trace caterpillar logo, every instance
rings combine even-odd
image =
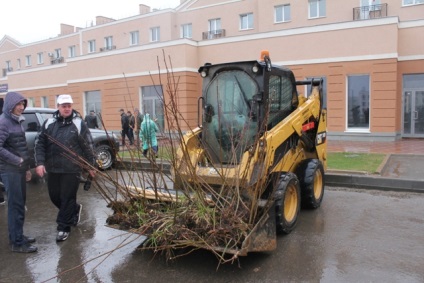
[[[322,133],[318,133],[316,139],[316,145],[321,145],[319,144],[325,143],[327,134],[326,132],[320,132]]]

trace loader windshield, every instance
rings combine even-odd
[[[252,104],[253,96],[258,93],[258,86],[255,80],[249,76],[245,71],[238,70],[220,72],[210,83],[206,90],[205,103],[209,110],[209,118],[203,124],[204,129],[203,134],[203,140],[208,150],[213,161],[223,164],[239,164],[242,155],[246,150],[248,146],[252,145],[258,130],[256,119],[252,119],[255,113],[252,113]]]

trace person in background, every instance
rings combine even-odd
[[[132,144],[132,142],[129,136],[129,118],[125,113],[124,109],[120,109],[121,121],[121,126],[122,130],[121,132],[122,142],[122,146],[125,146],[125,136],[127,136],[131,146]]]
[[[89,115],[86,115],[85,119],[84,120],[88,127],[88,128],[95,129],[99,129],[97,118],[96,114],[94,110],[91,110]]]
[[[95,175],[95,159],[92,136],[87,126],[76,111],[72,109],[73,100],[71,96],[67,94],[61,94],[57,99],[57,106],[58,110],[54,113],[52,118],[47,119],[44,123],[35,143],[35,152],[36,172],[38,176],[43,177],[48,171],[48,180],[47,185],[50,198],[52,202],[59,210],[56,220],[57,224],[57,229],[56,242],[66,241],[71,231],[71,226],[75,226],[80,222],[82,205],[77,203],[77,193],[80,183],[80,176],[83,170],[87,170],[92,179]]]
[[[31,245],[36,241],[35,238],[25,236],[23,230],[25,218],[26,190],[26,182],[31,180],[31,173],[29,163],[30,158],[25,135],[22,124],[25,119],[22,114],[27,105],[27,101],[20,93],[14,92],[8,92],[6,95],[3,108],[3,113],[0,117],[0,175],[7,194],[8,208],[8,223],[9,241],[12,252],[27,253],[32,253],[37,251],[37,247]]]
[[[152,149],[154,153],[156,158],[157,158],[158,148],[158,144],[156,134],[159,130],[155,122],[151,119],[149,114],[147,112],[144,117],[143,122],[141,123],[140,136],[141,140],[142,138],[143,148],[143,156],[147,157],[148,150]]]
[[[134,129],[135,143],[137,146],[138,148],[140,145],[140,138],[139,133],[140,135],[140,130],[141,124],[143,120],[143,118],[138,108],[135,108],[134,110],[134,114],[135,122]]]
[[[135,119],[131,112],[132,111],[127,111],[127,115],[129,120],[129,127],[128,134],[130,141],[131,146],[134,142],[134,133]]]

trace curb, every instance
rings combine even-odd
[[[326,185],[335,187],[337,186],[353,188],[362,189],[367,189],[384,190],[391,191],[414,192],[424,192],[424,180],[417,180],[397,178],[389,178],[378,176],[367,175],[349,174],[345,174],[327,173],[325,182]]]
[[[325,186],[334,187],[344,187],[360,189],[366,189],[390,191],[411,192],[415,192],[424,193],[424,180],[418,180],[398,178],[392,178],[382,177],[379,175],[369,175],[365,172],[359,171],[348,171],[330,170],[326,172]],[[153,171],[151,164],[148,160],[141,160],[138,162],[133,162],[130,160],[123,160],[115,163],[115,169],[134,170],[140,170]],[[169,162],[158,162],[156,168],[168,174],[170,173],[171,165]]]

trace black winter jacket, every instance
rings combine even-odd
[[[121,122],[122,130],[127,131],[128,131],[129,127],[129,117],[124,113],[122,114],[121,115]]]
[[[88,128],[75,110],[70,117],[64,118],[59,115],[59,111],[56,111],[53,116],[44,122],[40,133],[36,139],[35,144],[35,158],[36,166],[44,165],[47,172],[60,173],[78,173],[82,171],[83,163],[78,157],[84,158],[87,162],[93,166],[95,165],[95,157],[93,147],[93,142],[91,134]]]
[[[6,97],[3,107],[3,113],[0,117],[0,172],[24,172],[29,170],[29,152],[27,146],[25,134],[21,122],[26,119],[22,116],[17,116],[12,113],[13,109],[19,102],[24,101],[26,107],[27,100],[20,94],[15,92],[9,92]],[[21,164],[21,157],[23,161]]]

